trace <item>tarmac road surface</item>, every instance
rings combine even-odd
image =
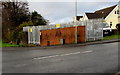
[[[118,70],[118,42],[114,42],[116,43],[111,43],[101,44],[91,45],[76,47],[72,47],[58,48],[42,49],[36,48],[36,50],[32,50],[32,47],[31,50],[27,50],[27,48],[19,48],[19,50],[3,50],[7,48],[3,48],[2,55],[2,60],[3,58],[2,65],[2,72],[5,73],[116,73]],[[23,49],[25,50],[20,50]]]

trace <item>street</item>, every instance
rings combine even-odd
[[[101,44],[91,45],[76,47],[55,48],[45,49],[39,49],[39,48],[35,50],[27,50],[27,48],[19,48],[19,50],[3,50],[7,48],[3,48],[2,55],[2,60],[3,58],[2,65],[2,72],[5,73],[116,73],[118,70],[118,42],[114,42],[116,43],[111,43]],[[25,50],[20,50],[23,49]]]

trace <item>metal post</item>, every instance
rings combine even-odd
[[[31,39],[30,34],[30,30],[29,32],[30,27],[28,27],[28,44],[32,43],[31,42],[30,37]]]
[[[76,14],[75,19],[75,42],[77,45],[77,0],[75,0],[75,7],[76,11],[75,9],[75,16]]]
[[[75,26],[75,43],[77,43],[77,26]]]

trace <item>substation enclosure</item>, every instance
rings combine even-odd
[[[84,25],[80,25],[82,24],[79,22],[76,23],[76,25],[74,23],[60,24],[62,25],[58,24],[54,25],[38,26],[31,26],[23,27],[23,31],[27,31],[28,33],[28,44],[36,44],[41,46],[56,45],[67,44],[71,44],[75,43],[75,38],[76,40],[75,36],[77,35],[77,43],[82,43],[88,41],[92,41],[99,40],[103,39],[103,19],[96,19],[92,20],[86,21],[85,20]],[[75,30],[77,30],[77,34],[76,35]],[[77,27],[75,26],[77,25]]]

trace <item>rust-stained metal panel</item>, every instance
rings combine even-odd
[[[40,42],[41,44],[40,43],[41,46],[56,45],[60,45],[61,43],[61,39],[63,39],[63,44],[71,44],[75,43],[75,27],[66,27],[66,28],[52,29],[39,31],[41,32]],[[85,27],[83,26],[78,26],[77,30],[78,30],[79,37],[78,38],[78,42],[85,42]]]

